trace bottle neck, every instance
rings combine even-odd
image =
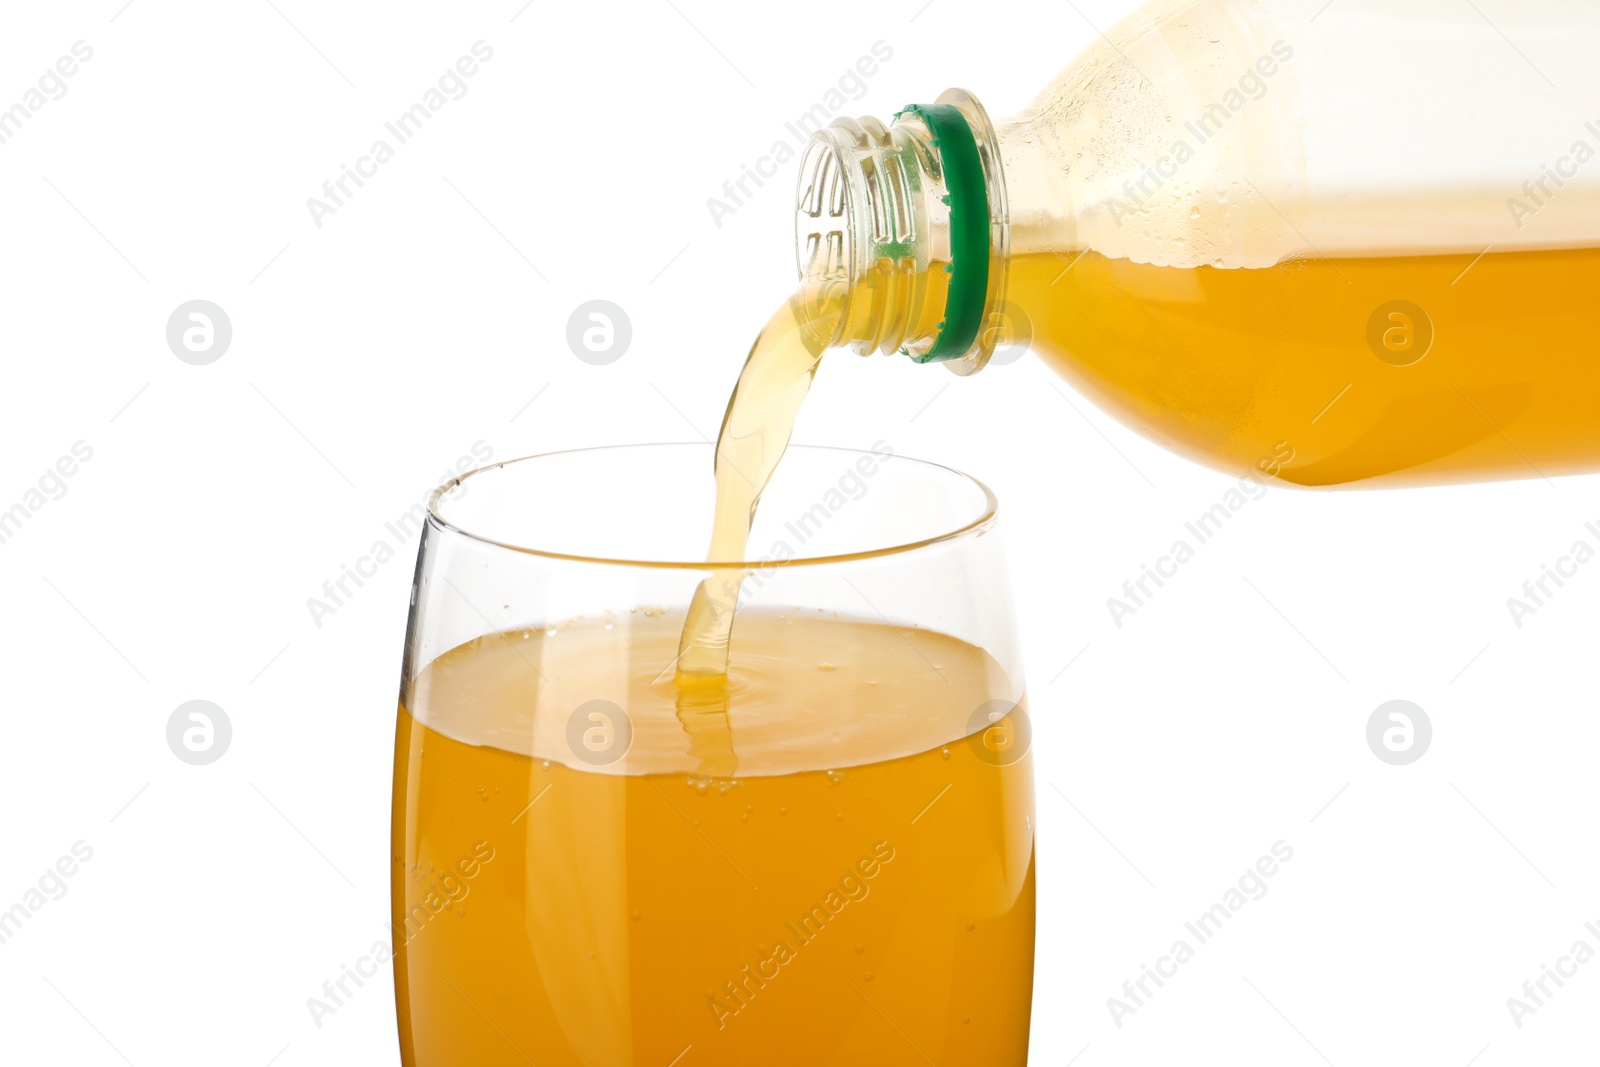
[[[796,208],[796,253],[801,277],[812,286],[844,291],[841,325],[834,344],[865,354],[901,352],[920,362],[941,362],[956,373],[971,374],[985,365],[1002,333],[1009,234],[1005,187],[994,129],[982,107],[966,92],[951,89],[934,104],[908,106],[887,125],[875,118],[842,118],[814,134],[803,157]]]

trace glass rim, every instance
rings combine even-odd
[[[439,528],[478,543],[528,555],[561,561],[623,567],[700,571],[721,569],[762,570],[771,568],[827,565],[883,558],[910,553],[942,543],[974,537],[994,526],[998,517],[999,499],[985,482],[954,467],[894,453],[896,461],[944,472],[979,490],[984,502],[979,515],[951,530],[912,541],[848,553],[793,557],[788,559],[704,560],[682,561],[634,559],[560,552],[496,539],[464,527],[441,514],[440,504],[447,493],[476,476],[508,467],[556,457],[612,451],[680,448],[715,449],[710,442],[675,441],[613,444],[556,450],[486,464],[453,478],[432,490],[427,499],[428,521]],[[790,444],[787,448],[813,452],[833,452],[861,456],[877,455],[867,450],[841,446]]]

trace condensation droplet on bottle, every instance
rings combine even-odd
[[[858,942],[855,946],[855,951],[858,955],[864,953],[865,949],[865,945]]]
[[[819,664],[817,670],[825,672],[830,672],[837,669],[836,665],[830,662],[824,662]]]
[[[634,921],[639,921],[641,918],[641,912],[635,909],[630,911],[630,919]]]
[[[976,923],[973,920],[969,920],[966,925],[967,930],[971,932],[975,930]]]
[[[863,976],[865,981],[870,982],[874,979],[874,972],[868,971]]]

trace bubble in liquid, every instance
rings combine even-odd
[[[780,816],[784,816],[787,814],[787,810],[786,806],[780,806],[779,811]]]
[[[865,952],[865,947],[863,943],[857,943],[855,946],[855,951],[857,954],[861,954]]]
[[[969,932],[974,931],[976,926],[975,921],[969,920],[966,925],[966,927]]]
[[[841,822],[844,820],[844,812],[836,812],[836,821]]]
[[[818,665],[818,670],[825,672],[830,672],[837,669],[836,665],[830,662],[823,662]]]
[[[641,913],[637,910],[630,910],[630,919],[634,921],[639,921],[641,918]]]
[[[874,976],[874,973],[869,971],[864,973],[864,980],[869,982],[873,980]]]
[[[951,757],[951,753],[950,748],[946,747],[941,750],[941,757],[945,760],[949,760]]]

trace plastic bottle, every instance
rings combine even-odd
[[[1209,0],[1148,3],[1057,76],[1020,116],[992,123],[972,94],[954,89],[891,120],[841,119],[815,134],[804,157],[797,204],[797,246],[802,274],[841,280],[850,292],[838,343],[864,353],[897,351],[968,375],[985,366],[996,347],[1023,343],[1100,407],[1164,446],[1221,470],[1251,469],[1304,486],[1417,484],[1545,476],[1600,470],[1600,12],[1600,5],[1552,0],[1492,4],[1442,0]]]

